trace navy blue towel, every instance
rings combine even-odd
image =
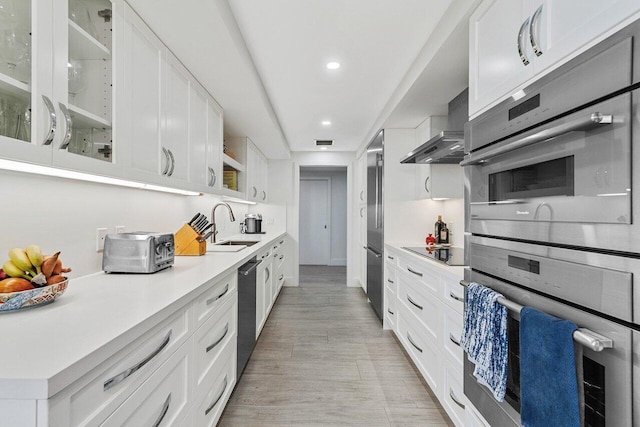
[[[529,307],[524,307],[521,312],[520,330],[520,364],[521,424],[526,427],[550,426],[561,427],[580,427],[579,400],[573,338],[572,336],[577,327],[574,323],[557,318]]]

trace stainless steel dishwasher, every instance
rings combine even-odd
[[[256,343],[256,269],[260,262],[255,257],[238,268],[238,325],[237,348],[237,380],[239,380],[244,370]]]

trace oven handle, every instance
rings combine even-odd
[[[545,129],[533,134],[494,148],[488,149],[475,153],[471,153],[467,159],[463,160],[460,164],[461,166],[474,165],[484,163],[488,161],[492,158],[526,146],[545,141],[573,131],[585,131],[598,125],[604,125],[613,123],[613,115],[604,115],[598,112],[594,112],[587,117],[582,117],[575,120]]]
[[[586,328],[578,328],[573,334],[574,341],[596,352],[599,352],[607,348],[613,348],[613,340],[605,336],[596,333]],[[508,308],[509,310],[519,312],[522,310],[523,306],[507,299],[503,297],[498,297],[496,301],[500,304]],[[465,287],[469,286],[469,282],[461,279],[460,284]]]

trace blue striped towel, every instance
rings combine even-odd
[[[488,387],[492,392],[497,401],[503,402],[506,390],[508,346],[507,337],[507,308],[496,301],[502,295],[477,283],[470,283],[467,287],[465,298],[464,321],[461,344],[471,362],[475,363],[474,375],[480,383]]]

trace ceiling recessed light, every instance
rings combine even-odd
[[[320,123],[324,126],[328,126],[331,125],[331,121],[325,120]]]
[[[325,66],[329,69],[334,70],[340,68],[341,64],[337,62],[330,62]]]
[[[329,149],[325,146],[320,147],[321,150],[325,150]]]

